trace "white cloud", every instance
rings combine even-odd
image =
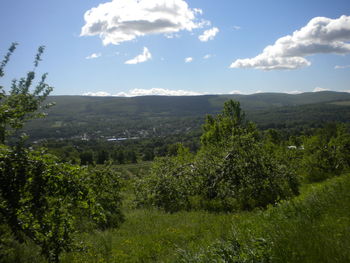
[[[239,90],[234,90],[228,93],[231,94],[235,94],[240,95],[245,94]]]
[[[333,68],[338,69],[345,69],[350,68],[350,65],[337,65]]]
[[[199,14],[202,15],[203,14],[203,10],[198,8],[194,8],[193,10],[195,14]]]
[[[312,91],[315,92],[320,92],[325,91],[329,91],[329,89],[321,88],[322,87],[317,87]]]
[[[194,60],[193,59],[192,57],[188,57],[186,58],[185,59],[185,63],[190,63]]]
[[[170,34],[178,32],[182,30],[192,31],[194,29],[202,27],[208,21],[201,21],[195,16],[203,14],[201,9],[191,9],[185,0],[151,0],[114,0],[99,5],[89,10],[84,14],[85,24],[82,28],[80,36],[99,36],[102,40],[104,45],[113,44],[117,45],[123,42],[133,40],[138,37],[150,34]]]
[[[86,59],[95,59],[101,56],[101,53],[94,53],[86,57]]]
[[[139,55],[132,59],[126,61],[125,64],[136,64],[145,62],[151,59],[152,57],[152,56],[147,47],[144,47],[143,49],[143,53]]]
[[[135,89],[131,90],[128,92],[120,92],[114,95],[109,94],[111,93],[101,91],[99,92],[89,92],[82,94],[85,96],[104,96],[125,97],[146,96],[154,95],[169,96],[189,96],[204,95],[201,93],[191,91],[179,90],[173,90],[158,88],[153,88],[151,89]]]
[[[236,30],[240,30],[241,28],[241,27],[236,25],[232,27],[234,28],[232,29]]]
[[[233,62],[230,67],[233,68],[253,68],[265,70],[286,69],[295,69],[312,65],[305,57],[311,55],[325,53],[346,54],[350,53],[350,44],[348,43],[350,40],[350,16],[344,15],[336,19],[332,19],[324,17],[315,17],[304,27],[290,35],[285,36],[279,39],[272,45],[266,47],[261,54],[253,58],[239,59]]]
[[[285,93],[294,95],[303,93],[304,92],[297,90],[293,90],[295,91],[291,91],[285,92]]]
[[[100,92],[91,92],[83,93],[83,96],[96,96],[101,97],[112,96],[110,93],[102,91],[98,91]]]
[[[207,30],[203,32],[203,34],[199,36],[199,40],[203,42],[207,42],[209,40],[213,40],[219,31],[220,30],[216,27],[213,27],[213,28]]]
[[[208,54],[204,56],[203,59],[208,59],[212,57],[212,55],[210,54]]]

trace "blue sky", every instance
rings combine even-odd
[[[46,50],[38,73],[49,72],[48,83],[55,87],[53,95],[114,95],[125,96],[156,94],[176,95],[238,93],[248,94],[258,92],[285,92],[292,93],[323,90],[350,91],[350,0],[284,0],[217,0],[121,0],[107,1],[87,0],[61,1],[43,0],[3,0],[0,6],[0,54],[4,55],[11,42],[17,41],[19,45],[6,70],[6,75],[0,82],[7,87],[12,79],[21,77],[32,68],[33,58],[39,45],[46,45]],[[91,9],[90,15],[83,15]]]

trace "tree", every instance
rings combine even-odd
[[[244,113],[241,109],[239,103],[231,100],[224,104],[223,112],[215,116],[207,116],[203,129],[204,131],[201,137],[201,147],[198,153],[194,156],[179,148],[179,152],[176,156],[157,159],[154,163],[150,176],[145,178],[144,188],[139,191],[144,203],[150,203],[171,212],[197,205],[199,197],[199,205],[203,208],[213,210],[219,210],[252,209],[256,207],[263,207],[293,196],[298,193],[298,181],[295,174],[266,150],[254,124],[246,121]]]
[[[40,46],[34,60],[34,69],[28,72],[26,77],[24,77],[19,80],[13,80],[9,93],[7,95],[3,86],[0,86],[0,143],[5,143],[6,137],[14,131],[22,128],[25,121],[37,117],[45,116],[40,110],[52,106],[52,104],[44,104],[45,99],[49,95],[53,88],[46,83],[47,73],[43,74],[40,81],[35,87],[33,91],[30,90],[36,75],[35,72],[38,66],[45,48],[44,46]],[[17,43],[13,43],[1,63],[0,68],[0,78],[4,76],[4,70],[9,61],[11,56],[16,49]]]
[[[14,80],[8,95],[3,87],[0,88],[0,224],[5,224],[6,228],[0,227],[0,235],[3,229],[9,229],[17,241],[22,242],[30,239],[41,248],[41,252],[49,262],[59,262],[59,256],[62,251],[73,249],[73,235],[76,231],[79,219],[87,218],[102,228],[116,225],[123,219],[119,210],[120,204],[118,179],[109,171],[100,172],[96,171],[90,172],[85,168],[60,162],[56,156],[46,154],[45,150],[36,151],[24,148],[24,138],[20,139],[15,146],[5,145],[7,136],[21,128],[27,120],[45,115],[40,111],[50,105],[44,105],[44,101],[53,88],[45,83],[47,74],[43,75],[38,85],[31,91],[30,89],[35,77],[35,72],[45,47],[39,47],[34,63],[34,70],[29,72],[26,77],[18,81]],[[4,77],[4,69],[16,47],[17,43],[13,43],[0,66],[0,77]],[[96,187],[105,183],[102,195]],[[0,236],[0,247],[3,240]]]

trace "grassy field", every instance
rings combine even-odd
[[[201,211],[181,212],[170,214],[154,209],[138,209],[132,207],[132,191],[124,193],[128,197],[124,205],[125,221],[120,228],[103,231],[97,231],[76,235],[77,243],[81,245],[81,250],[77,252],[64,253],[61,258],[62,262],[98,263],[141,262],[296,262],[350,262],[350,175],[343,175],[318,184],[304,185],[300,196],[292,200],[283,202],[276,206],[272,206],[265,210],[258,210],[233,214],[213,213]],[[12,256],[1,262],[45,262],[39,255],[38,249],[31,244],[21,245],[14,243],[10,244]],[[140,166],[132,165],[116,166],[118,172],[130,172],[129,178],[137,177],[138,168],[149,169],[150,163],[145,163]]]

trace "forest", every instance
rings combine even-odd
[[[0,86],[0,262],[250,262],[350,262],[350,105],[350,95],[345,93],[325,92],[304,95],[258,94],[250,96],[227,95],[190,97],[101,98],[75,97],[63,100],[59,97],[49,96],[53,89],[46,81],[46,73],[35,82],[44,47],[40,47],[34,59],[34,69],[21,79],[13,81],[11,87]],[[0,64],[0,78],[4,76],[6,67],[17,46],[14,42]]]

